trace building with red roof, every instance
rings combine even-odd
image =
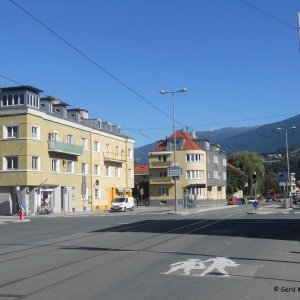
[[[148,153],[149,169],[149,195],[151,205],[160,204],[173,205],[175,197],[175,182],[168,171],[174,164],[174,157],[177,165],[181,168],[182,174],[177,182],[177,196],[179,208],[186,206],[187,201],[191,202],[193,206],[197,206],[201,202],[214,200],[226,202],[226,155],[219,145],[213,144],[206,140],[197,139],[194,133],[188,133],[182,130],[178,130],[174,140],[174,133],[169,136]],[[176,151],[174,151],[174,143],[176,139]]]

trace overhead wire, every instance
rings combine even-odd
[[[82,51],[77,47],[76,47],[59,34],[44,23],[27,10],[19,4],[13,0],[7,0],[9,1],[18,8],[26,14],[52,34],[76,52],[85,59],[91,63],[110,77],[139,98],[170,119],[174,119],[170,115],[165,112],[151,102],[138,92],[134,89],[129,86],[120,79],[114,75]],[[184,125],[177,121],[175,121],[178,125],[184,126]]]
[[[104,72],[104,73],[117,82],[125,88],[134,94],[139,98],[170,119],[174,119],[171,116],[152,103],[142,95],[121,80],[103,67],[78,48],[73,45],[64,38],[59,34],[48,26],[19,4],[13,0],[8,0],[14,5],[21,10],[38,23],[48,31],[88,61]],[[292,26],[284,21],[273,15],[250,3],[244,0],[237,0],[247,6],[258,11],[266,16],[283,25],[291,29],[298,31],[298,28]],[[265,118],[269,118],[274,116],[264,116],[262,117],[245,119],[212,123],[192,125],[191,127],[194,128],[206,126],[212,126],[220,124],[224,124],[228,123],[246,121]],[[123,127],[126,130],[130,131],[134,131],[138,133],[151,140],[156,141],[152,138],[143,133],[142,130],[151,130],[149,129],[140,129],[142,128],[131,129]],[[18,84],[21,84],[18,82],[10,79],[5,76],[1,75],[0,76]],[[172,127],[164,128],[152,128],[152,130],[158,130],[171,128]],[[187,127],[176,120],[175,122],[183,127]],[[283,114],[286,115],[291,115],[289,114]],[[99,118],[103,120],[103,118]]]
[[[130,129],[122,126],[122,130],[123,129],[127,131],[132,132],[139,134],[148,139],[152,141],[150,142],[157,142],[157,139],[155,139],[143,133],[142,134],[142,129]],[[0,74],[0,78],[1,77],[7,80],[17,84],[21,86],[24,86],[24,84],[17,81],[6,76],[2,74]],[[96,115],[92,114],[89,113],[89,115],[93,116],[96,118],[98,118],[103,121],[108,122],[110,121],[106,120],[103,118]],[[73,108],[75,108],[74,109],[78,107],[76,107],[70,104],[69,103],[67,99],[66,102],[68,102],[68,107]],[[45,96],[46,97],[50,95],[48,94],[46,94],[43,90],[40,94]],[[0,84],[0,88],[1,90],[1,86]]]
[[[272,19],[277,22],[282,24],[283,25],[293,30],[299,31],[297,30],[299,29],[295,27],[282,20],[266,11],[252,4],[247,1],[243,0],[237,0],[240,2],[249,7],[250,7],[255,10]]]

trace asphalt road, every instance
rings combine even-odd
[[[0,231],[0,299],[169,299],[296,299],[300,299],[300,214],[294,211],[286,213],[264,215],[246,214],[250,206],[245,206],[192,215],[150,214],[110,214],[105,216],[32,218],[31,222],[2,225]]]

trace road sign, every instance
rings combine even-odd
[[[183,169],[179,166],[171,166],[169,167],[168,168],[168,176],[174,177],[178,177],[182,175],[183,173]]]

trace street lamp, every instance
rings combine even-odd
[[[289,160],[288,143],[288,130],[296,129],[296,126],[291,126],[293,127],[285,128],[278,127],[277,130],[285,130],[285,135],[286,151],[287,168],[287,178],[286,187],[286,191],[290,198],[290,194],[288,186],[288,181],[291,188],[290,172],[289,165]]]
[[[173,151],[174,155],[173,162],[174,166],[176,166],[176,138],[175,119],[175,99],[174,94],[179,93],[183,93],[189,91],[185,88],[180,89],[182,90],[173,91],[169,91],[161,90],[160,93],[163,94],[170,94],[172,95],[173,111],[173,133],[174,147]],[[177,176],[174,176],[175,184],[175,212],[179,211],[178,210],[178,206],[177,191]]]

